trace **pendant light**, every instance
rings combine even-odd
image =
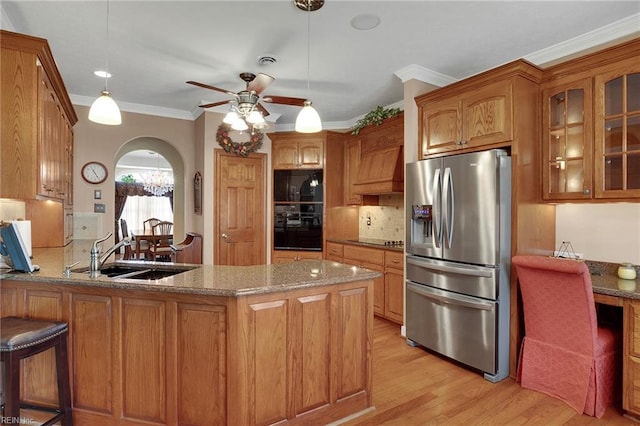
[[[310,88],[310,17],[311,11],[317,10],[323,6],[325,0],[294,0],[295,5],[300,9],[307,12],[307,24],[308,29],[307,34],[307,98],[304,103],[304,105],[297,117],[295,125],[295,131],[302,133],[315,133],[322,130],[321,120],[318,113],[312,105],[312,102],[309,100]]]
[[[105,70],[105,88],[101,92],[100,96],[95,100],[91,106],[88,116],[89,120],[100,124],[111,125],[120,125],[122,121],[120,111],[115,101],[111,96],[111,93],[108,89],[108,80],[109,76],[108,69],[109,32],[109,0],[107,0],[106,37]]]

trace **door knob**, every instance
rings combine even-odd
[[[223,239],[228,239],[229,237],[226,233],[222,233],[222,235],[221,235]]]

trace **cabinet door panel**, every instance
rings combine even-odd
[[[385,272],[385,294],[384,315],[386,318],[401,324],[403,323],[404,309],[404,286],[403,271],[390,268]]]
[[[249,389],[248,401],[250,406],[255,407],[254,416],[248,416],[254,424],[270,424],[285,420],[287,416],[287,312],[288,304],[286,300],[275,300],[270,302],[256,303],[249,305],[246,322],[247,326],[244,337],[248,343],[251,352],[246,355],[249,365],[247,364],[248,374],[254,378],[248,383],[253,383],[253,389]]]
[[[294,302],[291,327],[294,331],[290,344],[295,345],[290,352],[292,357],[294,394],[296,398],[294,411],[296,415],[330,404],[330,393],[331,371],[330,367],[331,355],[330,349],[331,325],[331,295],[326,293],[296,298]]]
[[[625,62],[615,69],[595,77],[595,179],[596,185],[595,190],[597,198],[636,198],[640,197],[640,143],[640,66],[635,58]]]
[[[116,336],[113,329],[114,320],[112,302],[110,297],[77,294],[71,296],[73,333],[71,352],[74,360],[73,367],[73,403],[74,407],[112,415],[113,411],[113,401],[115,394],[112,387],[115,379],[113,376],[114,354],[113,340]]]
[[[193,424],[222,425],[226,424],[226,336],[226,315],[224,306],[217,306],[186,304],[180,303],[177,308],[178,390],[178,424]],[[202,369],[203,364],[211,368]]]
[[[508,82],[500,82],[488,85],[479,90],[464,96],[462,100],[463,130],[463,139],[466,147],[474,147],[513,140],[513,117],[512,84]]]
[[[447,99],[447,100],[429,103],[421,107],[422,125],[420,129],[421,133],[421,147],[420,154],[424,156],[435,153],[448,151],[457,149],[462,138],[462,113],[460,101],[457,99]]]
[[[354,190],[354,184],[357,180],[360,162],[361,150],[361,139],[351,139],[346,142],[345,149],[345,169],[344,173],[346,180],[344,187],[345,191],[344,198],[344,203],[347,205],[358,205],[362,203],[362,197],[360,194],[356,194]]]
[[[322,139],[315,141],[299,141],[299,166],[302,168],[323,168],[323,159],[324,155],[323,144],[323,140]]]
[[[298,164],[298,143],[294,141],[277,141],[273,148],[273,169],[288,169],[297,168]]]
[[[166,397],[166,359],[165,350],[167,343],[165,338],[166,334],[165,323],[165,306],[163,302],[149,301],[137,299],[122,299],[122,396],[123,400],[122,415],[130,418],[164,423],[166,419],[167,402]]]
[[[587,78],[581,80],[564,83],[560,82],[542,91],[543,108],[543,198],[547,200],[580,199],[588,199],[592,197],[592,146],[592,128],[593,124],[592,115],[592,79]]]
[[[371,342],[371,336],[367,332],[370,328],[363,321],[370,321],[371,314],[367,312],[369,308],[367,302],[367,288],[356,288],[338,292],[337,301],[337,352],[336,356],[337,372],[336,396],[338,400],[366,390],[371,377],[368,377],[369,366],[371,361],[367,355]]]

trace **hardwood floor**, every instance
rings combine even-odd
[[[637,424],[623,416],[621,407],[609,407],[602,419],[579,414],[563,402],[541,393],[524,389],[512,379],[508,378],[496,384],[486,381],[480,373],[474,372],[422,349],[407,345],[398,325],[376,318],[374,328],[373,367],[373,396],[374,410],[343,424],[351,426],[358,425],[528,425],[627,425]]]

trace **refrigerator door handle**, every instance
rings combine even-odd
[[[442,182],[441,169],[437,168],[434,173],[433,190],[433,240],[435,248],[440,248],[442,240],[442,214],[441,210],[442,186]]]
[[[443,203],[442,213],[444,225],[443,226],[443,245],[448,248],[451,248],[453,236],[454,222],[454,190],[451,170],[448,166],[445,170],[443,181],[443,197],[442,205]]]
[[[438,264],[422,261],[413,257],[406,256],[406,263],[426,269],[434,271],[452,273],[477,277],[492,278],[494,275],[494,271],[489,269],[467,268]]]
[[[466,296],[449,292],[445,295],[438,290],[428,287],[415,284],[411,282],[407,282],[407,290],[440,303],[448,304],[489,311],[493,310],[495,304],[491,302],[487,302]]]

